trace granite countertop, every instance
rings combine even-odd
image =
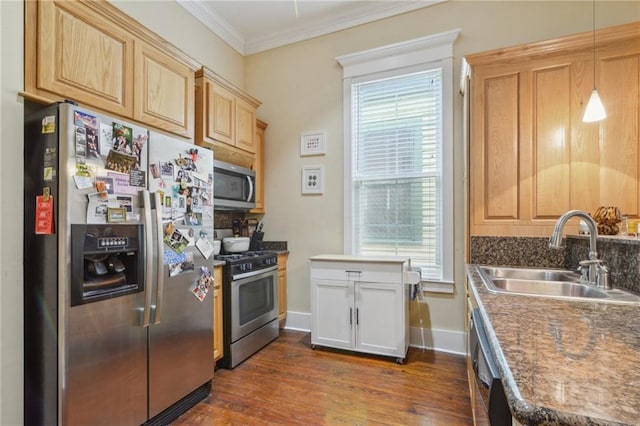
[[[481,314],[485,320],[488,339],[499,370],[513,416],[522,424],[601,425],[639,424],[640,420],[640,305],[605,302],[577,301],[509,294],[493,294],[486,289],[473,265],[468,265],[467,270],[470,286],[478,301]]]

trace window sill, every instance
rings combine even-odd
[[[432,293],[453,294],[455,289],[455,283],[451,281],[422,281],[421,286],[423,293]]]

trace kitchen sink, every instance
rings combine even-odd
[[[496,289],[513,293],[521,293],[535,295],[543,295],[561,297],[607,298],[608,296],[604,291],[590,285],[570,282],[556,281],[547,281],[504,278],[495,278],[490,280]]]
[[[482,269],[486,274],[494,278],[499,278],[523,280],[550,281],[557,281],[580,282],[580,274],[566,270],[543,269],[527,268],[492,267],[487,266],[483,266]]]
[[[624,290],[618,289],[607,290],[581,281],[580,274],[567,270],[530,268],[499,267],[477,265],[477,269],[484,285],[490,292],[566,299],[600,301],[624,303],[640,303],[640,296]]]

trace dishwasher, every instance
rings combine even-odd
[[[471,326],[469,334],[469,345],[473,369],[473,373],[475,393],[480,396],[483,413],[479,413],[493,426],[512,425],[512,419],[511,414],[503,387],[495,361],[492,356],[490,349],[483,322],[478,309],[477,308],[472,310],[471,321]]]

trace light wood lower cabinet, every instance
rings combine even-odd
[[[278,253],[278,297],[279,315],[278,315],[280,327],[281,328],[285,327],[287,312],[287,265],[288,253]]]
[[[214,304],[213,313],[214,334],[213,335],[213,355],[214,361],[216,361],[224,356],[223,339],[223,311],[222,266],[216,266],[214,269],[213,303]]]
[[[567,210],[578,209],[593,213],[598,206],[616,205],[629,217],[640,217],[640,95],[640,22],[596,31],[595,76],[594,75],[592,32],[467,56],[470,72],[469,162],[470,168],[470,234],[476,235],[546,236],[550,234],[557,218]],[[607,113],[607,119],[596,123],[582,123],[582,116],[594,85],[594,77]]]

